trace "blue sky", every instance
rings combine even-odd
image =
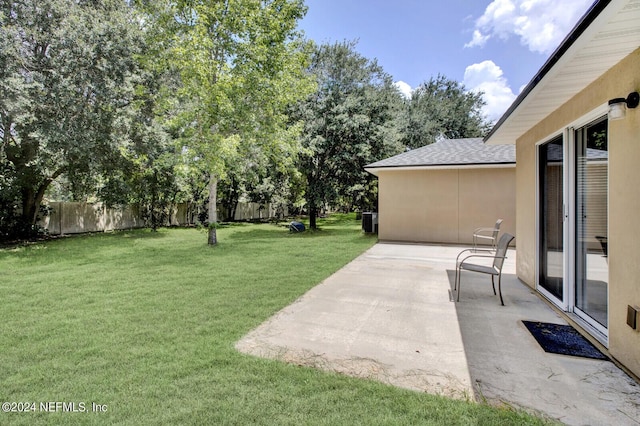
[[[468,90],[482,90],[485,94],[485,115],[493,121],[499,118],[590,6],[594,0],[323,0],[305,0],[309,10],[299,26],[308,38],[320,43],[358,39],[357,51],[365,57],[377,60],[402,88],[408,90],[440,74],[463,83]]]

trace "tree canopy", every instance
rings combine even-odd
[[[483,117],[481,109],[485,104],[481,93],[468,92],[463,85],[442,75],[438,75],[419,85],[412,93],[411,97],[407,102],[403,143],[407,147],[413,149],[432,143],[441,138],[449,139],[484,136],[490,128],[490,123]]]
[[[328,203],[335,203],[339,198],[354,199],[361,195],[370,178],[364,171],[363,167],[370,162],[398,153],[401,148],[397,119],[401,106],[401,95],[393,85],[392,79],[377,63],[362,56],[355,49],[355,42],[339,42],[318,46],[313,55],[309,71],[317,80],[317,91],[298,104],[293,116],[304,123],[299,167],[306,180],[306,198],[310,219],[310,227],[315,229],[318,210]]]
[[[179,130],[181,144],[195,156],[199,158],[209,174],[209,222],[216,222],[216,192],[219,179],[224,178],[229,165],[242,159],[241,154],[254,145],[276,157],[291,152],[290,145],[295,144],[298,126],[287,126],[286,107],[307,93],[312,87],[303,73],[307,58],[304,41],[296,30],[297,22],[307,10],[301,0],[228,0],[213,2],[204,0],[171,2],[162,10],[174,18],[173,30],[168,41],[169,66],[180,72],[181,84],[178,93],[178,111],[173,123]]]
[[[378,188],[374,177],[364,171],[364,165],[440,139],[481,136],[489,129],[481,114],[482,94],[468,92],[461,84],[440,75],[421,84],[408,99],[403,98],[377,60],[361,56],[354,41],[315,45],[297,27],[306,10],[303,0],[24,0],[0,2],[0,239],[32,233],[45,196],[75,200],[98,199],[111,204],[138,203],[152,227],[162,225],[172,203],[188,200],[208,205],[200,220],[216,224],[219,195],[227,217],[233,217],[234,206],[243,197],[257,202],[302,207],[309,213],[312,229],[319,212],[326,207],[364,210],[375,209]]]
[[[2,143],[0,154],[4,178],[13,190],[0,192],[3,206],[13,206],[21,211],[17,224],[25,233],[34,226],[41,201],[50,183],[64,174],[70,184],[71,193],[80,196],[93,189],[96,176],[109,170],[117,161],[121,144],[127,138],[126,121],[121,113],[131,104],[134,95],[136,64],[134,57],[141,49],[140,33],[127,8],[118,0],[25,0],[19,2],[3,1],[0,12],[0,136]],[[0,226],[5,233],[10,212],[3,211],[3,222]]]

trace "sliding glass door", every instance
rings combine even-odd
[[[608,156],[607,119],[602,119],[574,131],[575,133],[576,153],[575,151],[576,171],[575,221],[576,225],[575,238],[576,245],[575,292],[575,312],[597,328],[606,329],[608,324]]]
[[[537,287],[539,291],[560,308],[575,315],[594,336],[606,344],[608,333],[608,155],[608,122],[605,116],[580,127],[567,129],[560,135],[537,146],[538,168],[538,244]]]

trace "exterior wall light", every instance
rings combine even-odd
[[[611,120],[616,120],[624,118],[626,115],[626,110],[627,108],[631,109],[635,108],[639,105],[640,101],[640,94],[637,92],[632,92],[625,98],[616,98],[609,100],[608,119]]]

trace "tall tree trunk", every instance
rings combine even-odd
[[[35,226],[37,221],[41,203],[43,201],[46,190],[53,181],[63,173],[64,169],[60,168],[50,177],[46,178],[34,191],[34,187],[23,187],[22,192],[22,214],[23,220],[33,226]]]
[[[156,215],[157,201],[157,170],[154,170],[151,188],[151,209],[150,207],[151,212],[151,216],[150,218],[153,232],[157,232],[158,223],[158,219]]]
[[[216,230],[217,216],[217,187],[218,181],[217,177],[211,173],[208,187],[209,191],[208,216],[208,245],[217,245],[217,234]]]
[[[239,198],[238,194],[240,192],[238,188],[239,184],[235,178],[231,177],[230,182],[227,186],[223,193],[223,201],[221,202],[225,216],[221,220],[228,221],[235,221],[235,214]]]
[[[23,188],[22,193],[22,218],[25,224],[35,225],[36,221],[38,208],[36,205],[35,194],[32,188]]]
[[[314,205],[310,205],[309,208],[309,212],[310,228],[314,230],[318,229],[317,228],[316,222],[317,214],[317,207]]]
[[[230,213],[229,220],[231,221],[235,221],[235,217],[237,209],[238,203],[238,201],[234,201],[233,205],[230,208]]]
[[[208,186],[209,191],[208,214],[208,222],[213,223],[217,222],[217,188],[218,180],[217,176],[211,174]]]

